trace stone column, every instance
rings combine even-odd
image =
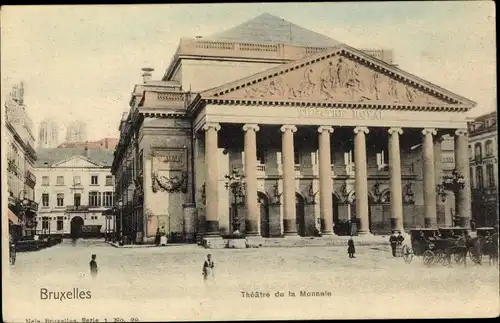
[[[260,212],[258,202],[257,189],[256,158],[256,132],[259,131],[259,126],[255,124],[246,124],[242,127],[245,133],[244,138],[244,155],[245,163],[244,168],[246,186],[245,195],[246,215],[245,226],[247,235],[256,235],[260,236]]]
[[[445,208],[446,203],[442,201],[441,196],[437,192],[437,187],[442,181],[442,150],[441,148],[443,140],[442,135],[438,133],[434,138],[434,144],[433,148],[434,152],[434,167],[435,173],[436,195],[436,205],[437,223],[438,227],[443,225],[447,225],[451,223],[450,221],[447,221],[446,214],[446,206]],[[444,222],[439,222],[439,217],[444,217]]]
[[[280,129],[282,132],[282,157],[283,179],[283,227],[285,236],[297,236],[296,223],[296,219],[295,190],[296,186],[295,177],[294,148],[294,140],[293,135],[297,130],[296,126],[292,125],[283,125]]]
[[[365,235],[370,233],[369,222],[368,186],[367,177],[366,141],[365,135],[369,133],[368,127],[357,127],[354,129],[355,137],[355,185],[356,207],[356,213],[360,220],[360,226],[358,232],[361,235]]]
[[[436,227],[437,216],[436,201],[436,190],[434,162],[434,150],[433,135],[437,135],[437,130],[427,128],[422,130],[423,138],[422,148],[423,150],[423,176],[424,210],[424,224],[426,228]]]
[[[319,181],[320,186],[319,190],[320,198],[320,207],[321,229],[323,235],[333,235],[333,215],[332,187],[331,156],[330,134],[334,132],[333,127],[325,126],[321,126],[318,128],[319,136]]]
[[[217,133],[221,128],[218,123],[208,123],[203,126],[205,133],[205,186],[206,208],[206,230],[205,232],[206,236],[214,236],[219,234],[218,205],[219,200],[218,193],[218,175],[219,177],[218,168],[218,135]]]
[[[391,218],[391,229],[394,229],[398,231],[404,231],[403,220],[403,208],[402,193],[401,170],[400,148],[399,137],[404,131],[400,128],[390,128],[388,131],[390,135],[389,142],[389,155],[390,187]]]
[[[455,196],[456,214],[460,216],[460,226],[470,228],[471,210],[471,195],[468,150],[468,134],[466,129],[458,129],[455,133],[454,147],[455,151],[455,168],[460,176],[461,174],[465,181],[465,185],[463,189],[459,189]]]

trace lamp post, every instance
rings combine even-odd
[[[454,226],[459,226],[460,220],[457,215],[459,208],[459,201],[458,196],[459,192],[465,188],[465,179],[462,174],[458,173],[457,169],[454,169],[450,175],[445,175],[442,182],[437,186],[439,196],[440,196],[442,201],[444,202],[446,198],[446,190],[453,191],[455,198],[455,207]],[[467,224],[461,223],[465,226]]]
[[[120,210],[120,234],[119,238],[121,242],[123,235],[123,214],[122,210],[123,202],[121,199],[118,201],[118,205]]]
[[[233,222],[232,220],[233,226],[233,234],[240,234],[239,230],[240,222],[238,217],[238,213],[237,209],[238,205],[238,197],[244,196],[243,189],[244,191],[245,184],[243,181],[243,177],[235,168],[231,173],[224,176],[226,180],[225,186],[227,190],[231,190],[233,197]]]

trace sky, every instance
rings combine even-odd
[[[90,6],[4,6],[1,11],[2,31],[1,54],[1,83],[2,105],[13,84],[22,80],[25,84],[25,100],[29,113],[35,124],[35,135],[40,121],[47,117],[55,118],[62,126],[77,119],[88,123],[89,140],[119,136],[118,127],[122,113],[129,110],[128,104],[134,84],[142,83],[141,68],[147,66],[155,68],[152,79],[161,79],[182,37],[206,36],[228,29],[266,12],[354,47],[361,48],[384,48],[393,50],[395,62],[400,68],[476,102],[478,106],[469,113],[473,117],[496,109],[496,87],[495,14],[494,1],[405,2],[287,3],[253,4],[201,4]]]

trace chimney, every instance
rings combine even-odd
[[[151,81],[152,73],[150,73],[154,71],[154,69],[153,68],[145,67],[146,68],[142,68],[143,73],[142,75],[144,84],[150,81]]]
[[[86,141],[85,144],[84,148],[85,152],[85,156],[88,157],[88,141]]]
[[[105,148],[108,149],[109,149],[109,147],[108,138],[105,138]]]

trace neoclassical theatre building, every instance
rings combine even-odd
[[[462,226],[469,226],[471,203],[469,184],[443,199],[437,190],[443,175],[441,147],[445,137],[454,145],[454,168],[469,182],[467,119],[466,114],[476,103],[398,68],[390,50],[360,50],[300,27],[268,14],[264,14],[229,30],[212,36],[181,39],[177,50],[161,81],[151,80],[151,69],[143,69],[144,82],[134,87],[129,111],[124,114],[120,125],[121,139],[116,149],[112,171],[116,176],[117,200],[123,200],[123,235],[131,233],[137,242],[151,242],[158,228],[174,240],[225,236],[237,231],[249,237],[305,236],[342,234],[348,222],[355,223],[358,234],[386,233],[391,229],[452,225],[453,207],[457,205]]]

